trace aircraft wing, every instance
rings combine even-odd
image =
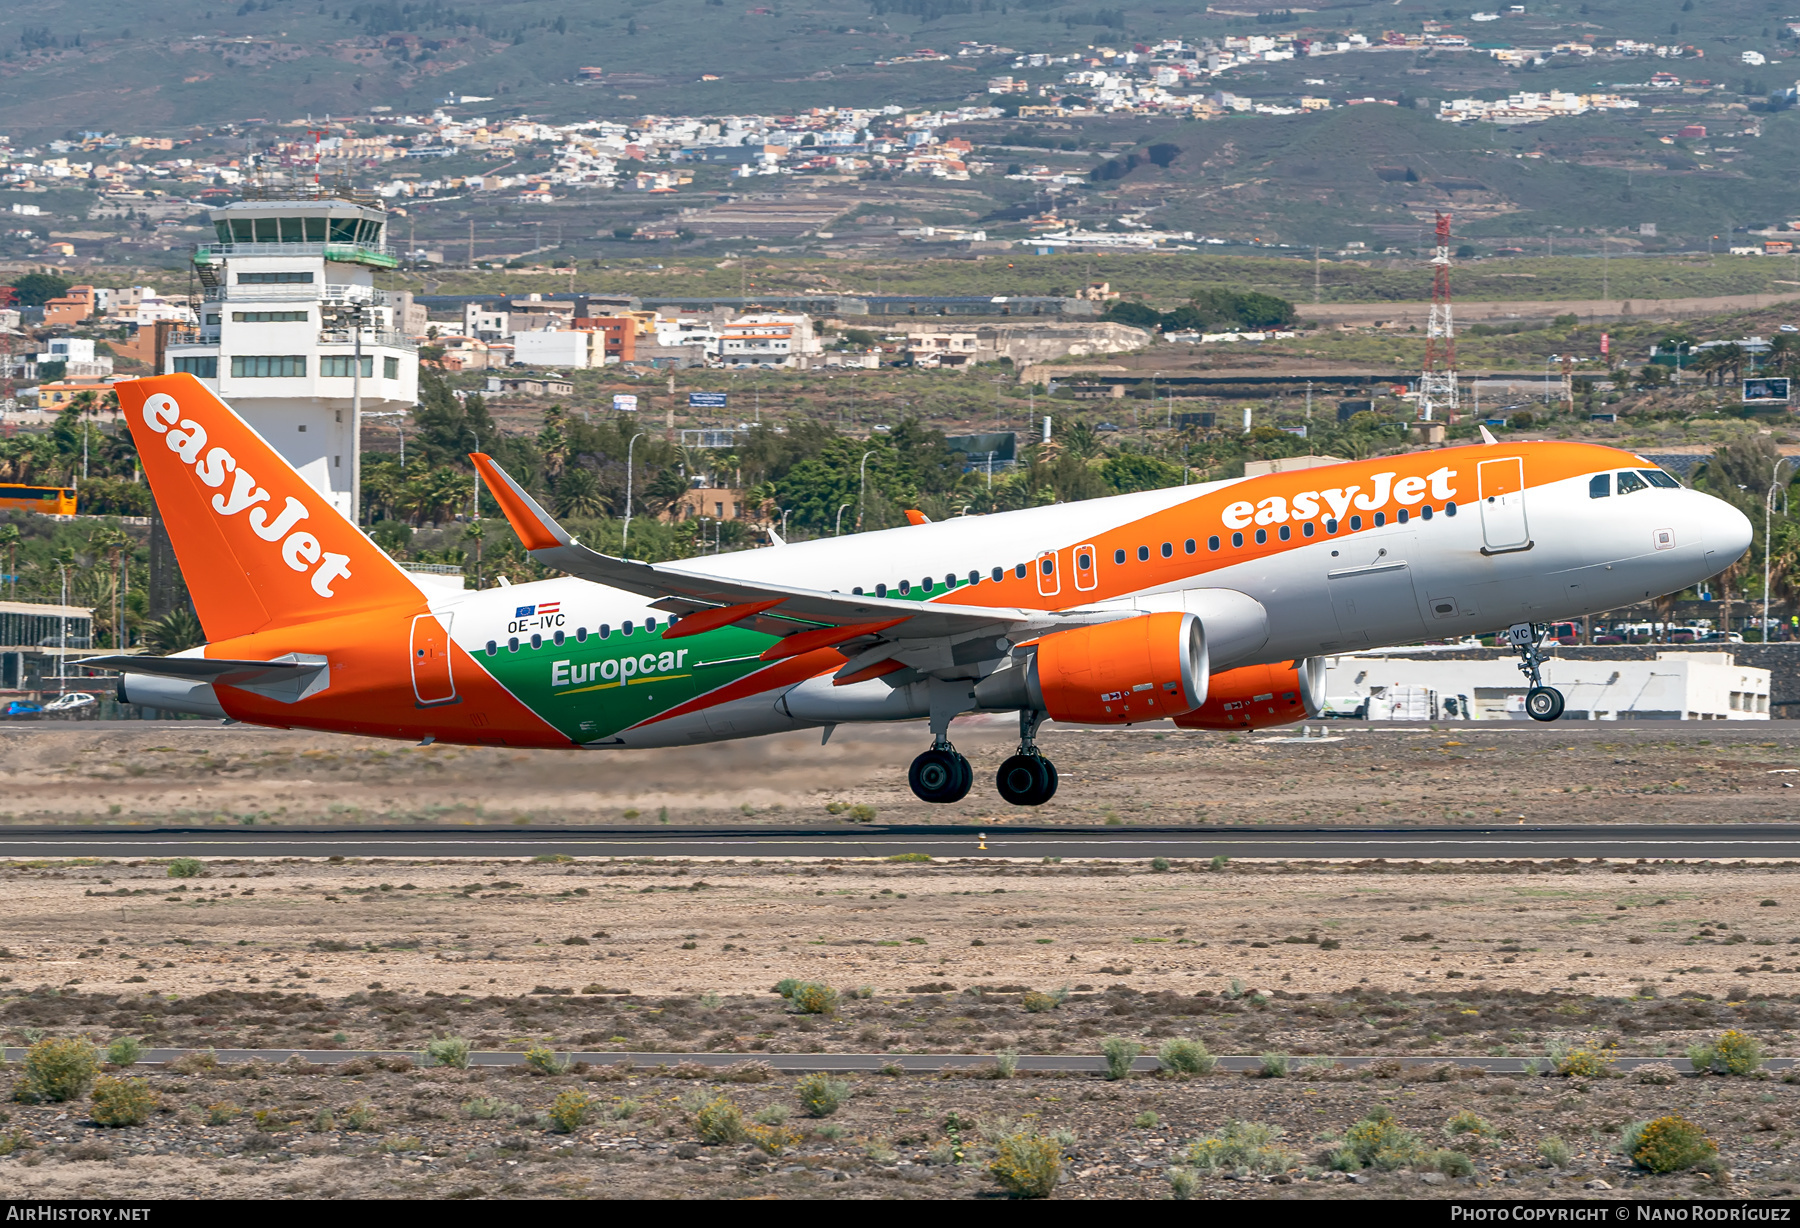
[[[1135,610],[1086,611],[1081,614],[884,599],[699,574],[668,564],[652,564],[615,558],[589,549],[565,531],[531,496],[485,454],[471,455],[500,507],[532,557],[549,566],[590,581],[655,599],[652,605],[684,616],[669,634],[692,634],[726,625],[743,625],[793,642],[772,647],[764,657],[786,656],[820,647],[858,645],[852,653],[867,657],[869,643],[930,640],[960,642],[990,635],[1018,642],[1054,631],[1137,615]]]

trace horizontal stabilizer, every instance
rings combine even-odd
[[[124,673],[176,679],[194,683],[220,684],[255,692],[285,703],[296,702],[327,689],[330,684],[329,664],[323,656],[291,654],[286,660],[239,660],[184,656],[156,657],[133,655],[116,655],[84,659],[75,663],[90,668],[116,670]]]

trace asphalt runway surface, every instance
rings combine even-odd
[[[879,858],[922,853],[937,858],[1189,859],[1214,858],[1325,860],[1564,859],[1731,861],[1743,859],[1800,860],[1800,824],[1714,825],[1497,826],[1388,829],[1314,827],[1034,829],[1016,826],[924,828],[569,829],[308,830],[0,828],[0,858],[344,857],[406,859],[521,859],[557,855],[592,858]]]

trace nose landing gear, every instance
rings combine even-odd
[[[1013,805],[1024,806],[1042,805],[1053,797],[1058,787],[1058,774],[1054,764],[1040,753],[1034,742],[1036,729],[1045,714],[1028,710],[1020,710],[1020,748],[1000,766],[996,776],[996,787],[1002,799]]]
[[[1531,682],[1525,701],[1526,712],[1531,719],[1542,722],[1554,722],[1564,713],[1565,701],[1561,692],[1542,683],[1540,668],[1543,657],[1539,646],[1549,629],[1547,624],[1522,623],[1511,626],[1505,634],[1506,641],[1518,651],[1521,659],[1519,667]]]

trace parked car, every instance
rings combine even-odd
[[[93,694],[84,692],[69,692],[59,696],[43,707],[44,714],[69,714],[95,708],[98,701]]]

